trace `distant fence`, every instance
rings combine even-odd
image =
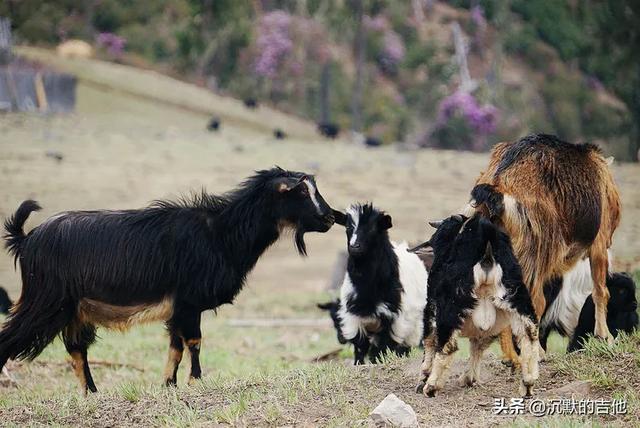
[[[54,72],[46,68],[41,64],[35,63],[13,55],[11,51],[12,45],[11,24],[9,19],[0,17],[0,111],[43,112],[69,112],[74,110],[76,98],[76,88],[77,80],[75,76],[67,74]]]
[[[76,88],[77,80],[75,76],[55,72],[24,69],[13,69],[8,67],[0,69],[0,111],[11,111],[32,112],[36,111],[47,112],[70,112],[74,110],[76,99]]]

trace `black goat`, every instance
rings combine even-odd
[[[382,145],[383,143],[381,139],[375,137],[367,136],[364,140],[364,145],[368,147],[378,147]]]
[[[317,190],[313,176],[275,168],[258,172],[234,191],[223,196],[203,194],[179,202],[159,201],[144,209],[120,211],[87,211],[65,212],[52,217],[25,235],[22,228],[30,213],[41,208],[33,201],[24,201],[14,215],[5,222],[7,247],[21,265],[23,294],[0,332],[0,369],[10,359],[33,359],[60,333],[73,361],[73,366],[84,390],[96,391],[87,360],[87,348],[95,341],[96,325],[124,330],[138,322],[165,320],[170,336],[169,358],[164,375],[166,385],[174,384],[185,344],[191,355],[191,380],[201,377],[199,354],[201,337],[200,322],[202,312],[232,302],[243,286],[246,277],[264,251],[277,240],[285,227],[295,231],[295,243],[300,254],[306,254],[304,232],[327,232],[334,222],[332,211]]]
[[[8,314],[11,307],[12,307],[13,303],[10,298],[8,294],[4,288],[0,287],[0,314]]]
[[[323,136],[333,139],[337,138],[340,132],[340,128],[338,124],[330,122],[320,122],[317,126],[318,132]]]
[[[248,97],[243,100],[243,102],[246,108],[251,109],[257,109],[258,107],[258,102],[256,98],[252,97]]]
[[[280,128],[276,128],[275,130],[274,128],[273,134],[274,138],[279,139],[277,140],[282,140],[286,138],[287,138],[287,134]]]
[[[418,346],[422,337],[424,307],[426,303],[426,293],[427,273],[423,263],[417,255],[408,252],[406,243],[396,244],[390,241],[387,230],[392,226],[391,217],[369,204],[361,205],[350,206],[346,215],[338,211],[334,211],[335,222],[346,227],[349,254],[346,273],[341,287],[340,306],[337,315],[341,333],[345,339],[354,345],[354,364],[363,364],[367,355],[372,362],[378,362],[382,353],[392,351],[400,355],[406,355],[411,347]]]
[[[537,321],[532,304],[508,236],[479,214],[469,218],[457,215],[431,225],[438,228],[430,241],[416,248],[431,246],[434,252],[434,259],[428,282],[428,302],[425,310],[424,341],[425,352],[422,367],[422,379],[417,389],[430,397],[443,387],[447,370],[457,349],[457,336],[469,337],[471,347],[470,367],[460,381],[467,386],[473,385],[478,377],[478,367],[483,352],[506,326],[510,325],[516,337],[522,353],[521,364],[523,377],[521,391],[524,396],[531,396],[533,384],[538,377]]]
[[[583,348],[588,335],[593,335],[595,326],[594,316],[595,306],[590,291],[593,287],[588,258],[581,261],[561,278],[554,279],[545,284],[545,298],[549,303],[540,324],[540,345],[546,350],[548,337],[551,331],[556,331],[563,336],[568,336],[570,340],[566,352],[572,352]],[[631,334],[638,326],[639,320],[637,310],[636,286],[632,278],[627,273],[609,273],[607,277],[606,284],[610,297],[607,308],[607,325],[615,338],[620,330]],[[571,284],[569,288],[564,286],[565,282]],[[583,290],[581,293],[573,290]]]
[[[221,122],[219,118],[215,116],[211,118],[211,119],[207,125],[207,130],[210,131],[214,132],[219,130]]]

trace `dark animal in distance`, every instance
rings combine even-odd
[[[258,107],[258,103],[257,99],[252,97],[248,97],[243,100],[243,102],[246,108],[251,109],[257,109]]]
[[[381,139],[374,137],[367,136],[364,140],[364,142],[365,146],[370,147],[378,147],[382,145],[383,144]]]
[[[4,288],[0,287],[0,314],[8,314],[11,307],[12,307],[13,303],[10,298],[8,294]]]
[[[214,116],[211,119],[207,125],[207,130],[210,131],[214,132],[219,130],[221,122],[219,118]]]
[[[581,262],[576,267],[584,272],[575,273],[572,277],[559,278],[545,286],[545,291],[548,295],[549,306],[542,320],[540,328],[540,344],[546,350],[547,339],[552,330],[564,336],[568,336],[570,340],[566,352],[572,352],[583,348],[589,335],[593,335],[595,326],[594,317],[595,306],[593,301],[593,297],[589,294],[577,311],[572,307],[567,308],[565,304],[561,304],[556,309],[556,301],[563,299],[561,294],[565,289],[565,285],[570,284],[570,280],[581,274],[591,282],[588,264]],[[627,273],[610,273],[607,277],[607,286],[610,296],[607,311],[607,325],[615,338],[620,331],[631,333],[638,328],[639,319],[637,311],[636,286],[632,278]],[[562,318],[569,319],[569,322],[562,322]],[[557,318],[555,313],[560,314]]]
[[[333,210],[336,223],[345,226],[348,244],[347,270],[342,284],[337,315],[341,335],[354,345],[354,364],[363,364],[367,355],[372,362],[378,362],[383,353],[390,351],[402,356],[408,354],[411,347],[418,346],[422,338],[423,314],[426,303],[427,272],[419,257],[407,251],[407,244],[396,244],[390,241],[387,230],[392,226],[392,217],[369,204],[349,206],[346,214]]]
[[[337,138],[340,132],[340,128],[338,124],[330,122],[320,122],[317,126],[318,131],[322,136],[333,139]]]
[[[273,132],[274,139],[275,138],[279,140],[285,139],[287,136],[287,135],[282,129],[278,128],[276,128]]]
[[[190,380],[202,377],[199,359],[201,337],[200,322],[202,312],[232,302],[244,285],[246,277],[264,251],[278,239],[284,229],[292,229],[299,254],[306,255],[305,232],[327,232],[334,222],[332,211],[318,191],[313,177],[304,173],[274,168],[257,172],[234,191],[221,196],[203,193],[177,202],[160,200],[145,209],[116,211],[71,211],[55,215],[25,234],[22,228],[30,213],[41,208],[35,201],[25,201],[5,223],[7,248],[19,263],[22,276],[22,294],[0,332],[0,369],[10,359],[33,359],[61,332],[66,349],[72,357],[74,370],[84,391],[96,391],[87,360],[87,349],[96,339],[96,326],[123,330],[137,323],[158,320],[166,321],[170,337],[169,356],[164,375],[166,385],[175,384],[178,368],[185,346],[189,350],[191,361]]]
[[[489,166],[480,176],[472,193],[472,199],[465,214],[480,212],[506,231],[511,240],[538,318],[542,318],[545,308],[544,284],[555,277],[561,276],[583,258],[588,257],[594,284],[593,297],[596,308],[595,317],[595,335],[610,342],[612,338],[606,323],[606,313],[609,294],[606,284],[608,265],[607,249],[611,246],[612,237],[620,218],[620,198],[606,159],[595,145],[587,144],[569,144],[552,135],[534,134],[513,143],[498,143],[492,150]],[[516,362],[518,357],[511,345],[511,333],[504,331],[505,340],[501,340],[503,351],[508,358]]]
[[[477,214],[470,218],[459,215],[450,217],[439,223],[431,224],[438,229],[429,241],[415,248],[433,247],[434,259],[428,282],[428,300],[424,315],[424,357],[421,369],[422,377],[417,390],[428,396],[434,396],[444,385],[447,370],[457,349],[457,338],[461,336],[469,338],[471,346],[470,366],[461,379],[462,385],[471,386],[478,380],[478,367],[483,352],[506,326],[511,326],[521,350],[522,374],[521,393],[525,396],[531,396],[533,386],[538,377],[537,319],[508,236],[488,220]]]

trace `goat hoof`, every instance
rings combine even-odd
[[[605,337],[606,336],[597,335],[596,333],[596,337],[601,340],[605,341],[609,346],[613,345],[615,340],[611,333],[610,333]]]
[[[467,374],[463,374],[459,379],[459,386],[464,387],[473,387],[476,383],[476,379]]]
[[[177,381],[174,379],[166,379],[164,385],[166,387],[176,387],[177,385]]]
[[[533,397],[533,384],[525,384],[523,381],[520,385],[520,394],[523,398],[528,399]]]
[[[430,397],[430,398],[435,397],[437,390],[436,386],[427,384],[428,385],[425,385],[423,392],[425,396]]]
[[[426,385],[426,381],[423,380],[418,383],[416,387],[416,393],[421,394],[423,393],[425,385]]]

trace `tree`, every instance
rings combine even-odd
[[[640,2],[630,2],[615,0],[594,1],[585,1],[582,5],[585,15],[591,14],[595,31],[592,38],[594,42],[594,49],[583,56],[583,65],[600,79],[620,97],[626,105],[631,115],[632,121],[632,128],[628,152],[631,160],[638,161],[638,153],[640,149]]]

